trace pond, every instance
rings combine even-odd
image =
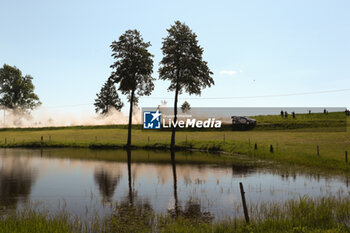
[[[279,201],[284,201],[306,195],[313,197],[318,197],[334,195],[348,195],[350,191],[349,186],[349,177],[325,175],[280,167],[262,166],[245,157],[209,154],[197,152],[177,152],[171,156],[170,152],[162,152],[135,150],[131,151],[113,150],[66,149],[0,149],[0,211],[5,212],[12,209],[19,209],[31,204],[40,209],[45,209],[53,212],[63,209],[82,218],[90,217],[96,214],[100,216],[110,213],[117,203],[126,203],[134,205],[146,205],[157,213],[169,213],[180,212],[184,214],[209,216],[217,220],[239,216],[243,214],[239,186],[239,181],[244,184],[248,206],[253,206],[262,202]]]

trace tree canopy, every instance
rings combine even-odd
[[[28,75],[23,76],[21,71],[17,67],[4,64],[2,69],[0,67],[0,105],[4,107],[9,109],[22,111],[31,110],[40,105],[41,103],[38,96],[34,92],[35,87],[32,82],[33,78],[32,76]]]
[[[150,95],[154,88],[153,82],[155,79],[151,75],[153,71],[153,55],[147,50],[149,46],[151,46],[150,42],[144,42],[139,31],[135,30],[127,30],[124,34],[119,37],[119,41],[113,41],[111,46],[112,50],[112,57],[116,60],[110,67],[114,70],[109,78],[119,85],[119,89],[123,94],[128,95],[129,102],[133,91],[134,91],[133,101],[137,101],[138,96]]]
[[[210,75],[213,74],[207,66],[207,62],[202,60],[203,49],[198,44],[197,36],[186,24],[176,21],[174,26],[173,24],[168,30],[167,28],[168,36],[163,39],[163,47],[162,45],[163,58],[160,63],[159,74],[160,79],[170,81],[169,91],[174,91],[178,90],[178,94],[181,94],[183,90],[191,95],[192,94],[200,95],[203,88],[214,85],[214,81]]]
[[[96,94],[97,98],[95,100],[95,104],[94,102],[96,112],[101,112],[101,114],[106,114],[113,108],[119,111],[122,109],[123,105],[116,90],[114,83],[110,80],[107,80],[103,86],[100,91],[100,93]]]

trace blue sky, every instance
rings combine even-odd
[[[111,72],[110,66],[113,62],[109,45],[128,29],[136,29],[140,31],[144,39],[152,43],[150,50],[154,56],[154,77],[158,78],[158,64],[162,57],[161,50],[162,38],[166,36],[166,30],[176,19],[185,22],[198,35],[199,43],[204,49],[204,58],[213,72],[216,85],[203,91],[200,99],[188,99],[192,106],[234,107],[251,106],[331,106],[335,107],[349,106],[350,91],[345,91],[310,95],[257,98],[221,99],[204,99],[215,97],[230,97],[259,96],[344,89],[350,88],[350,13],[350,1],[175,1],[65,1],[36,1],[0,0],[0,65],[6,64],[15,65],[25,73],[33,75],[37,93],[43,102],[43,106],[61,111],[72,112],[84,109],[93,112],[95,95],[109,76]],[[163,98],[174,98],[172,93],[167,92],[168,82],[156,81],[156,86],[151,98],[140,98],[140,106],[157,106]],[[184,94],[180,100],[180,104],[189,96]],[[80,105],[75,107],[59,107],[74,104]],[[172,106],[172,99],[167,99],[168,103]]]

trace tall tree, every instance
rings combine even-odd
[[[0,67],[0,105],[6,108],[10,109],[14,111],[23,111],[32,110],[36,107],[41,104],[38,96],[34,92],[35,87],[32,82],[33,78],[32,76],[28,75],[23,76],[21,71],[17,67],[4,64],[2,69]]]
[[[100,93],[96,94],[97,98],[94,103],[96,112],[100,112],[100,110],[102,114],[106,114],[111,110],[109,109],[114,108],[118,111],[122,109],[123,105],[119,97],[114,84],[110,79],[108,79],[103,86],[100,91]]]
[[[139,96],[150,95],[154,88],[153,79],[151,75],[153,71],[153,55],[148,51],[148,47],[151,46],[150,42],[144,42],[138,30],[128,30],[119,37],[119,41],[113,41],[111,45],[112,51],[112,56],[116,61],[109,67],[115,69],[109,78],[119,85],[118,91],[119,90],[128,97],[128,100],[130,104],[128,132],[127,147],[131,146],[131,131],[133,107],[138,101]]]
[[[160,79],[170,81],[170,86],[168,87],[168,91],[175,91],[174,110],[174,121],[177,122],[177,113],[178,95],[184,91],[190,94],[200,95],[203,88],[214,85],[214,81],[210,75],[213,74],[207,66],[207,62],[202,60],[203,48],[199,46],[196,34],[185,24],[177,20],[168,30],[167,28],[168,36],[163,39],[163,47],[162,45],[163,58],[160,63],[159,74]],[[172,127],[171,145],[171,149],[174,149],[175,143],[175,136],[176,128]]]

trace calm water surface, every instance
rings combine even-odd
[[[245,188],[248,205],[254,205],[262,202],[275,201],[284,201],[304,195],[315,197],[334,195],[349,195],[350,191],[348,177],[311,174],[296,170],[292,172],[285,169],[259,168],[238,165],[221,156],[196,153],[175,153],[175,159],[171,159],[170,152],[126,151],[114,150],[62,149],[47,149],[43,150],[23,149],[0,149],[0,210],[18,209],[29,204],[34,205],[41,209],[47,209],[54,212],[63,208],[69,212],[83,218],[97,213],[102,216],[111,212],[115,203],[126,203],[138,205],[147,205],[158,213],[181,211],[185,213],[206,214],[218,219],[242,215],[239,182],[243,182]],[[225,161],[225,164],[205,164],[198,158],[205,158],[206,163],[213,161]]]

